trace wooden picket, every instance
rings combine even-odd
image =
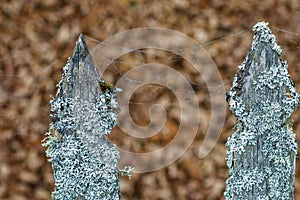
[[[115,126],[119,109],[115,94],[116,90],[110,86],[105,84],[101,79],[94,64],[82,35],[80,35],[75,47],[73,54],[64,68],[62,80],[59,82],[57,95],[50,101],[51,107],[50,113],[51,123],[50,130],[46,135],[43,145],[48,147],[46,153],[51,163],[54,172],[55,186],[55,190],[52,194],[52,199],[77,200],[116,200],[120,199],[119,174],[118,162],[120,157],[118,149],[107,139],[105,135],[110,133],[111,129]]]
[[[228,200],[274,200],[290,200],[294,199],[294,190],[295,162],[297,150],[297,144],[295,139],[295,135],[292,131],[290,118],[293,111],[298,107],[299,101],[299,96],[292,81],[291,80],[287,70],[288,64],[280,59],[282,50],[276,43],[275,37],[265,22],[259,22],[253,27],[254,33],[253,43],[244,61],[239,67],[239,72],[235,75],[232,87],[226,97],[230,104],[230,108],[238,120],[236,125],[237,131],[227,140],[228,151],[227,164],[229,168],[229,177],[226,182],[225,198]]]

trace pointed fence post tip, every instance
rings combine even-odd
[[[53,169],[55,182],[55,189],[52,194],[52,198],[58,200],[72,200],[76,199],[97,200],[120,200],[119,173],[131,175],[133,168],[128,168],[120,172],[118,166],[120,155],[118,149],[107,139],[106,134],[110,133],[112,128],[115,126],[119,109],[115,92],[120,91],[106,84],[101,80],[96,68],[90,55],[82,34],[81,33],[76,43],[73,54],[63,69],[63,73],[62,78],[58,85],[57,95],[50,102],[51,107],[50,112],[51,123],[49,132],[46,133],[46,137],[43,141],[43,146],[47,146],[46,154],[50,161]]]
[[[299,104],[299,96],[287,70],[288,66],[286,62],[281,60],[280,56],[282,52],[281,48],[276,43],[276,39],[269,28],[267,22],[259,22],[253,27],[254,33],[253,41],[250,49],[243,63],[239,66],[239,70],[234,79],[233,84],[230,90],[227,94],[227,98],[230,108],[238,121],[236,125],[237,130],[233,135],[229,137],[226,146],[228,146],[227,155],[227,164],[229,168],[229,176],[226,182],[225,198],[228,200],[234,200],[279,199],[290,200],[294,199],[295,162],[297,150],[297,144],[295,139],[295,135],[292,131],[290,116]]]

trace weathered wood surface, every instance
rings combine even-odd
[[[54,173],[55,185],[55,190],[52,194],[52,198],[58,200],[72,200],[77,199],[100,200],[115,200],[120,199],[118,162],[120,157],[119,152],[115,146],[104,135],[109,134],[116,122],[119,108],[115,94],[116,90],[102,81],[94,64],[82,35],[80,35],[75,47],[73,54],[64,68],[62,79],[59,83],[56,97],[51,100],[51,109],[50,113],[51,121],[50,131],[46,135],[44,142],[44,146],[48,146],[47,155],[50,159]]]
[[[295,140],[295,135],[292,131],[291,122],[290,118],[293,111],[298,107],[299,101],[299,96],[292,81],[291,80],[287,70],[288,66],[286,62],[282,61],[280,57],[282,50],[276,43],[275,37],[265,22],[259,22],[253,27],[254,33],[253,43],[243,63],[239,66],[239,70],[234,79],[232,88],[227,94],[227,100],[229,100],[230,108],[238,120],[236,125],[237,131],[228,139],[227,164],[229,168],[229,177],[226,182],[225,199],[241,200],[274,199],[290,200],[294,198],[295,161],[297,150],[297,144]]]

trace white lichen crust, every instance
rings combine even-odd
[[[239,67],[239,71],[235,76],[231,90],[227,94],[227,100],[229,100],[230,108],[238,120],[237,126],[237,131],[229,138],[226,144],[228,157],[227,162],[229,169],[229,177],[226,182],[225,198],[228,200],[254,200],[258,199],[269,200],[290,200],[294,199],[294,189],[295,161],[297,150],[297,144],[295,140],[295,135],[292,131],[290,118],[293,111],[298,107],[299,101],[299,96],[287,70],[288,66],[286,62],[282,61],[280,57],[282,50],[276,43],[275,37],[265,22],[259,22],[253,27],[254,33],[253,43],[244,61]]]
[[[116,90],[109,85],[107,85],[101,80],[88,51],[87,47],[81,34],[76,44],[74,52],[72,56],[65,67],[62,79],[58,85],[58,91],[56,97],[50,101],[51,108],[50,113],[51,123],[50,130],[46,135],[43,145],[48,147],[46,154],[52,164],[55,182],[55,189],[51,197],[56,200],[120,200],[119,173],[118,165],[120,157],[119,152],[115,146],[107,139],[105,135],[110,133],[116,122],[119,108],[115,94]]]

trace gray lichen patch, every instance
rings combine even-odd
[[[295,158],[297,151],[297,144],[295,140],[295,136],[290,125],[290,119],[292,112],[299,106],[299,95],[288,73],[288,66],[286,62],[281,60],[280,56],[282,52],[281,48],[277,45],[275,37],[268,27],[268,23],[260,22],[253,27],[254,33],[252,45],[244,61],[239,67],[239,72],[235,75],[232,87],[227,94],[227,98],[230,108],[238,120],[237,130],[228,140],[226,144],[228,157],[227,162],[229,169],[229,177],[226,182],[227,183],[225,194],[226,199],[293,199],[294,188]]]

